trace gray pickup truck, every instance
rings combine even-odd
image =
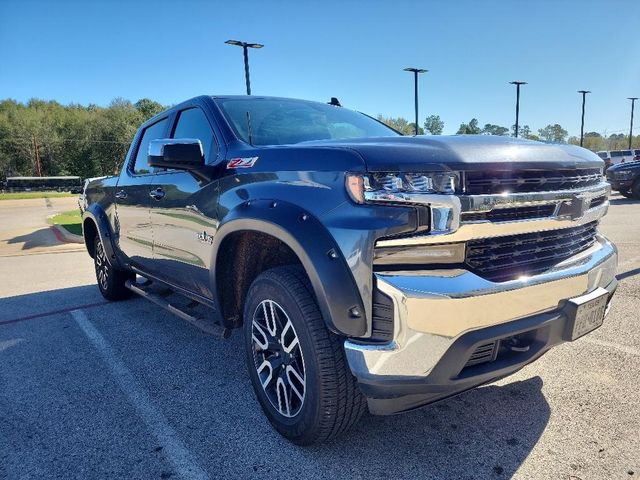
[[[188,319],[193,315],[153,292],[154,284],[183,295],[210,313],[203,318],[224,338],[235,328],[244,336],[248,371],[258,401],[274,428],[298,445],[325,441],[348,429],[367,409],[374,414],[392,414],[417,408],[514,373],[559,343],[575,340],[602,325],[616,287],[617,249],[599,232],[598,223],[609,207],[610,185],[603,180],[603,160],[586,149],[491,136],[405,137],[364,114],[322,103],[271,97],[202,96],[173,107],[140,126],[119,175],[88,181],[82,197],[83,229],[87,250],[94,260],[99,289],[108,300],[120,300],[135,292]]]

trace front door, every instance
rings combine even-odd
[[[154,248],[154,256],[150,273],[159,277],[174,285],[181,287],[207,298],[212,298],[209,275],[211,267],[213,237],[218,227],[217,214],[218,189],[216,180],[208,181],[200,179],[185,171],[167,170],[157,172],[152,181],[152,191],[150,215],[153,228]],[[217,146],[212,128],[203,111],[197,105],[179,112],[171,138],[195,138],[201,140],[206,164],[214,163],[217,153]]]
[[[148,164],[148,145],[151,140],[166,137],[169,122],[168,118],[164,118],[153,124],[146,127],[140,134],[136,136],[134,148],[121,172],[116,189],[115,198],[117,218],[119,248],[126,256],[130,264],[144,270],[148,266],[153,257],[153,235],[149,209],[151,200],[150,194],[151,184],[154,175]]]

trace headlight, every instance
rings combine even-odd
[[[347,174],[346,187],[352,199],[357,203],[374,202],[378,201],[408,203],[414,202],[414,194],[453,194],[459,191],[460,179],[460,173],[453,171],[447,172],[405,173],[395,173]]]
[[[617,180],[628,180],[632,179],[634,175],[634,171],[628,170],[620,170],[614,172],[614,178]]]

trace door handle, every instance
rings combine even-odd
[[[116,198],[122,200],[126,198],[127,197],[127,193],[123,190],[119,190],[115,195]]]
[[[163,189],[161,188],[156,188],[158,189],[151,190],[150,193],[150,197],[156,200],[161,200],[165,195],[165,193]]]

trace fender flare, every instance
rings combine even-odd
[[[105,252],[110,260],[114,261],[119,267],[123,268],[114,246],[114,235],[106,214],[100,205],[94,203],[85,210],[82,215],[82,225],[84,242],[88,252],[91,252],[92,247],[87,244],[87,239],[84,232],[85,226],[85,222],[88,220],[92,221],[96,227],[97,232],[105,249]]]
[[[221,313],[221,308],[216,277],[216,261],[220,247],[229,235],[241,231],[254,231],[268,234],[282,241],[296,254],[309,278],[322,315],[329,329],[338,334],[355,337],[365,336],[367,329],[367,322],[364,306],[352,273],[335,240],[319,220],[301,208],[291,203],[272,200],[253,200],[237,206],[226,215],[214,238],[212,257],[211,281],[217,310]]]

